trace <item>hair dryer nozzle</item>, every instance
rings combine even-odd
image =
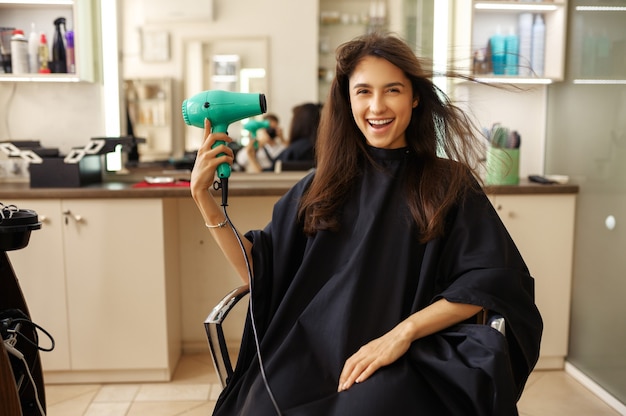
[[[267,107],[266,98],[264,94],[259,94],[259,103],[261,110],[262,113],[266,113],[267,109]]]

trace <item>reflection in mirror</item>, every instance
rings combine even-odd
[[[185,42],[185,71],[184,86],[185,98],[190,97],[202,91],[217,89],[231,91],[251,93],[268,93],[268,76],[269,64],[268,39],[264,37],[252,38],[225,38],[190,40]],[[195,127],[185,126],[185,148],[189,151],[197,150],[202,143],[202,133]],[[234,139],[238,140],[242,137],[241,121],[229,126],[229,135]]]

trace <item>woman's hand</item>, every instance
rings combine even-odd
[[[345,391],[355,383],[360,383],[366,380],[380,368],[392,364],[408,351],[412,342],[463,321],[477,314],[482,308],[481,306],[454,302],[442,298],[423,309],[411,315],[383,336],[372,341],[362,347],[352,356],[346,362],[340,376],[338,391]]]
[[[355,383],[360,383],[366,380],[380,368],[391,364],[397,360],[409,350],[412,339],[403,328],[402,322],[385,335],[370,342],[363,346],[345,362],[339,381],[338,392],[349,389]]]
[[[197,153],[193,169],[191,175],[190,185],[192,194],[205,191],[212,186],[215,176],[215,172],[218,166],[223,163],[233,164],[234,155],[232,149],[225,144],[233,140],[224,133],[211,133],[211,125],[209,120],[205,118],[203,142]],[[226,143],[212,148],[216,141],[222,141]]]

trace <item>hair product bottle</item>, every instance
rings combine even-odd
[[[45,33],[41,33],[39,46],[38,49],[39,60],[40,66],[38,72],[41,73],[46,74],[51,72],[49,65],[49,50],[47,40]]]
[[[59,17],[53,22],[56,27],[53,41],[52,52],[52,58],[51,71],[54,73],[67,73],[67,60],[63,34],[62,35],[61,27],[63,24],[63,29],[65,32],[65,27],[66,19],[63,17]]]
[[[542,14],[537,14],[534,21],[532,32],[532,54],[531,61],[532,69],[536,76],[540,77],[544,77],[545,44],[545,26]]]
[[[501,33],[500,27],[498,27],[497,32],[490,39],[490,44],[492,61],[493,71],[494,75],[504,75],[505,61],[505,37]]]
[[[11,43],[11,50],[12,72],[16,74],[25,74],[29,72],[28,63],[28,42],[22,30],[17,29],[12,32]]]
[[[533,17],[532,13],[521,13],[518,18],[519,46],[518,72],[520,76],[524,76],[527,77],[531,75],[532,36]]]
[[[66,45],[67,67],[67,73],[76,73],[75,62],[74,37],[74,32],[71,30],[67,31],[65,35],[66,41]]]
[[[31,31],[29,35],[28,44],[29,69],[29,73],[37,73],[39,68],[38,51],[39,41],[39,37],[36,32],[35,27],[35,23],[31,23]]]
[[[518,75],[518,67],[519,45],[519,39],[515,32],[513,28],[511,28],[509,34],[505,38],[505,75],[509,75],[514,76]]]

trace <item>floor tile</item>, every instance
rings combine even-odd
[[[172,383],[183,383],[187,384],[196,383],[206,384],[219,382],[214,370],[214,366],[212,361],[210,355],[205,353],[206,354],[197,354],[185,355],[179,362],[172,379]]]
[[[85,395],[89,395],[93,396],[97,393],[101,386],[97,384],[78,384],[74,385],[45,385],[45,390],[46,404],[49,406],[82,396]]]
[[[74,394],[76,385],[68,388],[72,393],[70,398],[52,403],[47,403],[47,416],[84,416],[98,390],[91,390],[79,395]],[[59,385],[54,387],[60,387]]]
[[[205,416],[209,416],[211,407],[207,407],[208,401],[178,401],[176,402],[136,402],[132,404],[126,416],[173,416],[193,414],[203,408],[204,413],[197,413]]]
[[[114,403],[92,403],[88,408],[84,415],[85,416],[126,416],[128,409],[132,403],[128,402],[116,402]]]
[[[132,384],[117,385],[113,384],[111,385],[105,385],[101,387],[94,399],[94,402],[132,402],[139,391],[140,385]]]
[[[579,416],[620,416],[617,412],[603,402],[581,384],[563,371],[538,371],[533,374],[533,381],[526,388],[518,404],[520,416],[541,416],[556,415]]]
[[[144,402],[148,401],[152,402],[177,401],[207,401],[209,398],[209,393],[211,389],[211,384],[173,384],[145,384],[141,386],[135,399],[136,402]]]

